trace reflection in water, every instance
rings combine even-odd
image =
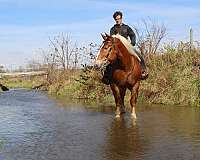
[[[144,145],[145,144],[141,144],[141,140],[139,134],[139,129],[137,125],[135,125],[135,122],[132,122],[131,119],[124,119],[126,118],[122,116],[120,119],[114,119],[112,123],[111,122],[110,132],[108,132],[108,140],[106,150],[106,156],[108,160],[113,159],[111,160],[120,159],[126,160],[130,157],[138,157],[143,151],[142,145]]]
[[[17,90],[0,93],[0,160],[78,160],[84,159],[89,160],[166,160],[172,159],[175,160],[199,160],[200,154],[200,109],[181,107],[145,107],[138,108],[138,119],[137,124],[133,123],[128,113],[119,119],[115,119],[113,110],[109,107],[94,109],[77,105],[61,103],[56,100],[52,100],[47,97],[45,93],[28,90]]]

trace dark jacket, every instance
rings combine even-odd
[[[130,37],[131,43],[134,47],[136,43],[136,36],[134,32],[129,26],[122,23],[122,25],[119,25],[115,24],[110,30],[110,35],[114,35],[118,33],[122,36],[126,38],[127,40],[129,36],[129,39]]]

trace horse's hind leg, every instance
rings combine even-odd
[[[120,90],[117,85],[113,84],[110,85],[115,99],[116,106],[116,110],[115,115],[116,113],[116,118],[120,117],[121,111],[120,110],[122,102],[120,92]]]
[[[138,95],[138,91],[140,83],[139,80],[133,87],[131,90],[131,97],[130,101],[131,109],[131,115],[133,119],[134,117],[135,121],[137,117],[136,116],[135,109]]]

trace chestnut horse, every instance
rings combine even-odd
[[[125,113],[124,98],[127,88],[130,90],[131,94],[130,102],[131,108],[131,116],[135,119],[136,119],[136,115],[135,110],[139,87],[140,86],[141,74],[141,70],[140,59],[135,52],[134,53],[133,47],[129,42],[128,40],[118,34],[119,35],[115,35],[111,36],[107,35],[102,35],[102,36],[104,40],[96,59],[96,64],[101,65],[110,64],[113,69],[111,77],[110,87],[111,87],[115,99],[116,107],[116,117],[120,117],[121,114]]]

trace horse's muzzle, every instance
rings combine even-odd
[[[98,61],[97,59],[96,64],[95,66],[102,72],[104,72],[106,68],[110,63],[110,62],[106,60],[102,62],[103,61]]]

